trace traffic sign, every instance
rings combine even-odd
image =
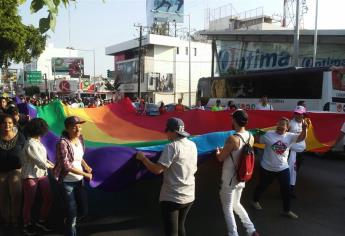
[[[27,74],[27,79],[28,83],[35,84],[40,84],[42,81],[42,76],[41,71],[28,71]]]

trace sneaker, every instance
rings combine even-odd
[[[289,212],[284,212],[283,215],[292,219],[298,219],[299,218],[298,215],[291,211],[287,211]]]
[[[51,227],[46,223],[48,222],[42,221],[41,220],[37,222],[36,221],[35,225],[42,230],[46,232],[50,232],[53,231]]]
[[[262,207],[259,202],[252,202],[252,205],[254,209],[258,210],[262,210]]]
[[[31,224],[27,224],[29,225],[24,225],[23,229],[23,233],[28,236],[32,236],[37,234],[35,230],[33,225]]]
[[[250,235],[253,236],[259,236],[259,233],[256,231],[255,231]]]

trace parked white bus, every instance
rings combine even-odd
[[[290,111],[295,108],[298,101],[304,100],[308,111],[328,111],[345,113],[345,67],[334,67],[330,68],[290,68],[282,70],[246,72],[246,74],[225,76],[210,78],[201,78],[198,83],[197,99],[200,100],[209,107],[215,104],[216,100],[221,100],[222,106],[226,106],[229,100],[232,100],[238,108],[250,109],[254,109],[262,96],[267,95],[269,102],[275,110],[283,110]]]

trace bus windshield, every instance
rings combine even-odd
[[[295,71],[297,72],[288,72],[256,73],[244,75],[221,77],[210,80],[209,87],[204,89],[210,91],[209,96],[215,98],[259,98],[266,94],[269,98],[284,99],[320,99],[322,96],[322,87],[323,71],[302,72]],[[205,86],[208,83],[204,82]],[[204,94],[208,93],[205,90]]]

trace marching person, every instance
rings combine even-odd
[[[249,141],[249,143],[252,147],[254,143],[254,138],[245,128],[248,122],[248,115],[244,110],[238,109],[232,115],[233,128],[240,137],[233,135],[229,136],[222,150],[217,150],[216,156],[219,161],[223,162],[221,184],[220,197],[228,231],[227,236],[238,236],[237,227],[234,212],[238,215],[246,230],[248,235],[255,236],[259,236],[255,229],[254,225],[250,219],[247,212],[240,203],[242,192],[245,186],[245,182],[238,182],[236,174],[237,174],[236,169],[238,165],[241,152],[245,143],[242,140]]]
[[[54,174],[61,186],[64,195],[67,211],[67,217],[65,223],[65,236],[73,236],[77,235],[76,226],[77,216],[81,218],[86,217],[88,211],[87,198],[86,192],[84,188],[84,179],[90,181],[92,178],[92,168],[90,168],[83,158],[85,150],[83,139],[81,133],[81,124],[86,123],[76,116],[71,116],[66,118],[64,122],[65,128],[56,149],[56,164],[54,168]],[[80,216],[78,216],[78,212],[81,212]]]
[[[15,121],[14,117],[7,114],[1,114],[0,117],[0,212],[5,224],[16,228],[19,224],[19,219],[21,208],[22,198],[21,171],[22,164],[21,160],[25,143],[26,141],[24,135],[15,128]]]
[[[148,170],[155,174],[159,174],[163,173],[163,184],[161,188],[159,199],[162,213],[165,233],[166,236],[185,236],[185,222],[186,218],[195,198],[195,179],[194,175],[197,170],[197,149],[195,143],[187,139],[189,135],[184,129],[184,124],[182,120],[177,118],[169,118],[167,122],[165,132],[170,143],[166,145],[157,163],[152,162],[141,152],[137,153],[136,158],[143,163]]]
[[[260,110],[273,110],[273,106],[269,103],[268,102],[268,98],[265,94],[264,96],[262,96],[259,103],[257,104],[255,109]]]
[[[217,99],[219,100],[216,100],[216,104],[211,107],[211,111],[213,112],[222,111],[223,109],[223,107],[221,105],[221,100]]]
[[[43,202],[39,219],[35,225],[46,232],[52,231],[47,222],[49,213],[52,203],[52,195],[48,175],[48,169],[52,169],[54,166],[47,158],[47,150],[41,142],[41,137],[48,132],[48,125],[42,118],[34,118],[28,122],[26,129],[26,133],[28,136],[28,141],[25,146],[24,150],[22,170],[21,173],[24,196],[23,213],[23,221],[24,225],[23,232],[27,235],[34,235],[36,234],[31,217],[32,210],[37,192],[38,191],[41,193]]]
[[[306,148],[306,144],[304,140],[302,141],[294,144],[290,147],[290,151],[288,159],[290,175],[290,191],[291,197],[296,198],[295,193],[295,187],[297,175],[297,172],[299,168],[302,161],[302,153]],[[294,111],[294,116],[292,120],[290,120],[289,125],[289,132],[297,134],[300,134],[302,131],[302,124],[306,111],[305,107],[301,106],[297,106]]]
[[[296,134],[288,132],[289,122],[287,118],[283,117],[278,120],[276,129],[267,132],[259,138],[255,138],[257,142],[265,144],[264,154],[261,161],[260,176],[260,181],[254,192],[252,205],[256,210],[261,210],[262,208],[259,202],[261,195],[274,180],[278,179],[280,186],[280,190],[283,201],[283,213],[284,215],[293,219],[298,219],[298,215],[291,211],[290,206],[290,175],[288,161],[288,156],[291,145],[305,140],[307,133],[307,128],[310,124],[310,120],[303,120],[302,125],[302,130],[300,134]]]

